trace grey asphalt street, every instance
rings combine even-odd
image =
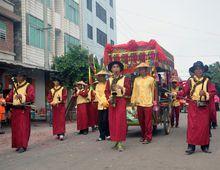
[[[87,136],[78,136],[74,135],[76,127],[75,123],[69,123],[67,126],[67,133],[66,140],[62,142],[55,140],[55,138],[51,136],[51,129],[45,124],[41,125],[34,124],[32,130],[29,151],[20,155],[10,148],[10,131],[8,131],[6,135],[0,136],[0,170],[46,170],[51,169],[56,170],[60,169],[83,170],[143,170],[220,170],[220,127],[212,131],[213,135],[211,142],[211,148],[212,154],[206,154],[201,152],[199,146],[196,153],[189,156],[185,155],[185,150],[187,146],[185,141],[186,129],[186,114],[181,114],[180,121],[181,121],[180,128],[173,128],[170,135],[166,136],[163,133],[162,126],[159,126],[159,130],[154,135],[152,143],[147,145],[139,144],[139,139],[140,131],[139,127],[131,127],[129,128],[125,152],[120,153],[111,149],[112,143],[108,141],[100,142],[96,142],[96,138],[98,137],[98,132],[89,133]]]

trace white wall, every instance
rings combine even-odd
[[[116,5],[115,7],[116,2],[117,1],[113,0],[113,8],[110,6],[109,1],[110,0],[99,0],[93,1],[92,12],[87,9],[87,4],[86,0],[83,1],[81,1],[81,8],[82,16],[81,14],[82,28],[82,43],[85,48],[89,49],[90,53],[93,53],[98,56],[99,60],[100,59],[103,57],[104,51],[104,47],[101,45],[97,43],[97,39],[96,28],[100,29],[102,31],[107,34],[107,41],[109,44],[112,39],[115,43],[116,44],[117,43],[116,30]],[[106,24],[96,16],[96,2],[97,2],[106,10],[107,16],[107,22]],[[93,28],[93,40],[89,39],[87,36],[87,24],[91,25]],[[112,17],[114,21],[114,29],[113,31],[110,27],[110,17]]]
[[[45,106],[45,79],[44,72],[42,71],[37,71],[35,70],[31,75],[32,78],[35,79],[35,104],[37,107],[37,109],[42,108],[46,107]]]

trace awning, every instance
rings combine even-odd
[[[19,67],[27,69],[35,69],[48,72],[55,72],[55,70],[51,69],[47,69],[43,67],[38,66],[25,63],[20,62],[18,61],[8,60],[0,59],[0,67],[5,67],[7,69],[12,70],[16,67]]]
[[[4,16],[5,17],[10,19],[15,22],[21,22],[21,17],[17,15],[11,11],[0,6],[0,15]]]

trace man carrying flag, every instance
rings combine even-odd
[[[26,74],[23,70],[18,70],[17,72],[16,79],[16,83],[14,79],[13,80],[13,88],[10,92],[8,96],[6,97],[6,101],[7,103],[11,103],[12,107],[11,113],[11,119],[12,139],[12,148],[16,148],[17,153],[22,153],[26,151],[28,146],[29,136],[30,138],[31,124],[30,113],[31,109],[30,105],[34,102],[35,98],[35,91],[33,86],[29,83],[26,80],[27,75]]]

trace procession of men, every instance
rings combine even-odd
[[[156,79],[152,75],[152,67],[148,61],[140,63],[136,68],[137,75],[132,84],[131,79],[123,75],[124,65],[119,61],[113,61],[107,66],[108,72],[104,66],[102,70],[95,74],[96,81],[89,85],[82,81],[76,82],[72,96],[76,103],[76,114],[78,135],[87,135],[90,127],[94,132],[98,126],[99,134],[96,140],[98,142],[109,140],[114,143],[112,149],[121,152],[125,150],[127,137],[127,120],[126,113],[127,99],[131,97],[131,104],[132,108],[137,108],[137,115],[139,122],[141,132],[140,141],[143,144],[149,144],[154,141],[152,137],[153,131],[152,116],[154,111],[154,107],[158,106],[155,95]],[[188,80],[185,86],[180,90],[177,79],[171,79],[172,86],[170,91],[165,94],[172,97],[172,111],[170,116],[171,122],[171,127],[179,128],[179,122],[180,106],[179,99],[185,97],[189,104],[188,108],[187,125],[187,141],[188,147],[186,151],[187,156],[195,152],[196,146],[201,146],[201,150],[205,153],[210,153],[210,136],[211,138],[210,126],[213,121],[217,127],[217,124],[213,110],[214,97],[217,91],[211,81],[205,74],[208,70],[208,66],[204,65],[201,61],[196,61],[190,69],[192,75]],[[29,139],[31,132],[31,126],[30,111],[35,99],[35,91],[33,86],[27,82],[27,73],[20,69],[12,80],[13,88],[8,95],[4,104],[9,105],[11,109],[11,113],[12,148],[15,148],[16,152],[21,153],[27,151]],[[50,79],[53,83],[53,87],[49,90],[47,99],[52,108],[53,116],[53,133],[59,141],[68,140],[65,136],[65,117],[67,98],[67,89],[63,86],[62,81],[57,75],[53,74]]]

